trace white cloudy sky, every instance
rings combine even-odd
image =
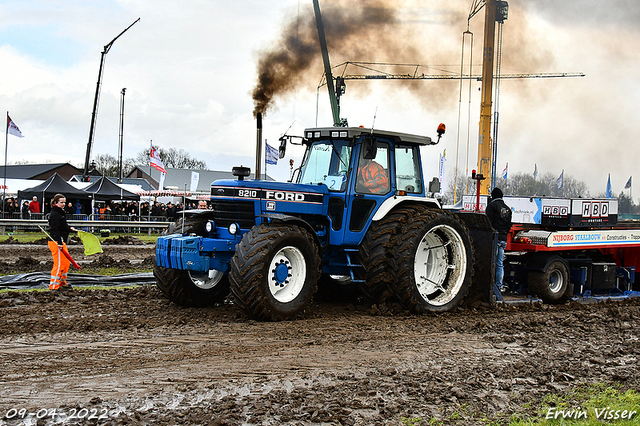
[[[102,47],[137,18],[142,19],[116,41],[106,58],[93,154],[118,153],[120,91],[125,87],[125,157],[133,157],[153,141],[156,146],[181,148],[206,161],[211,169],[227,170],[242,163],[253,168],[256,137],[252,93],[257,81],[257,65],[264,52],[279,48],[282,30],[289,21],[299,23],[301,35],[311,12],[311,0],[234,1],[208,0],[171,1],[167,0],[4,0],[0,1],[0,103],[25,134],[24,140],[9,136],[8,161],[67,162],[83,167]],[[536,163],[540,173],[566,174],[586,182],[594,195],[603,192],[610,172],[614,193],[619,193],[639,164],[640,110],[640,2],[633,0],[562,2],[550,0],[511,0],[508,21],[504,24],[503,73],[585,72],[585,78],[509,80],[501,84],[498,170],[509,162],[509,173],[532,173]],[[446,147],[449,172],[454,168],[457,150],[460,171],[476,163],[479,108],[479,82],[472,86],[471,121],[467,120],[469,105],[465,90],[458,137],[459,95],[458,82],[422,81],[409,85],[399,81],[348,82],[342,112],[350,124],[370,126],[376,113],[375,127],[434,136],[438,123],[445,122],[449,130],[440,146],[425,149],[427,175],[437,175],[437,155]],[[395,25],[382,28],[375,41],[360,50],[357,36],[343,43],[329,41],[333,65],[348,61],[408,62],[425,65],[424,73],[456,72],[459,68],[462,33],[466,28],[471,0],[388,1]],[[264,121],[264,137],[273,144],[290,127],[294,134],[316,124],[316,106],[319,126],[332,124],[326,89],[316,90],[322,75],[319,47],[316,61],[300,75],[292,75],[292,90],[276,95]],[[384,0],[357,1],[321,0],[323,11],[341,3],[352,12],[379,4]],[[475,35],[474,64],[481,59],[483,12],[471,21],[471,30]],[[288,176],[288,160],[269,167],[268,173],[282,180]],[[468,162],[466,158],[467,133],[471,136]],[[301,152],[290,150],[296,163]]]

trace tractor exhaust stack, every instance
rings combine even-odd
[[[261,169],[262,147],[262,113],[258,112],[256,116],[257,123],[257,130],[256,153],[256,162],[254,178],[256,180],[261,180]]]

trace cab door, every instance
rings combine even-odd
[[[363,144],[357,144],[358,152],[353,157],[354,166],[352,170],[347,200],[347,211],[345,216],[347,220],[344,227],[344,243],[356,245],[361,242],[374,214],[383,201],[393,194],[395,189],[392,177],[394,172],[389,143],[379,140],[376,145],[376,153],[374,159],[365,159]]]

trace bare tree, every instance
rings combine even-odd
[[[119,177],[119,168],[118,159],[112,155],[108,154],[98,154],[94,159],[96,166],[96,170],[104,176],[111,177]],[[123,167],[123,176],[128,175],[132,171],[135,166],[134,160],[131,158],[123,159],[122,169]]]
[[[189,169],[207,169],[207,165],[205,161],[193,158],[188,152],[182,149],[177,149],[173,147],[166,149],[156,146],[157,152],[165,167]],[[145,149],[139,153],[134,159],[136,164],[149,164],[149,150]]]
[[[446,180],[447,185],[443,192],[443,204],[453,204],[459,202],[462,198],[463,195],[476,195],[476,188],[475,181],[468,177],[458,174],[456,183],[453,171]]]
[[[505,195],[524,196],[535,196],[558,197],[568,198],[589,197],[589,191],[585,182],[579,181],[568,175],[564,175],[562,188],[558,188],[558,177],[551,173],[546,173],[537,179],[531,174],[515,173],[506,180],[501,179],[495,184],[502,189]]]
[[[528,197],[534,196],[545,197],[559,197],[568,198],[589,197],[589,191],[585,183],[577,180],[570,176],[564,174],[563,181],[563,187],[559,190],[557,182],[558,177],[550,173],[545,174],[537,179],[534,178],[533,174],[515,173],[506,179],[498,178],[494,186],[501,188],[505,195]],[[459,201],[463,195],[475,195],[476,191],[476,182],[469,177],[459,175],[457,181],[457,186],[454,182],[453,174],[451,174],[447,180],[448,184],[445,190],[443,202],[449,204],[454,202],[454,184],[456,187],[456,194],[455,201]]]

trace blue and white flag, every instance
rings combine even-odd
[[[443,192],[444,187],[445,183],[445,170],[446,152],[446,148],[443,153],[444,154],[440,154],[439,169],[440,190],[440,194],[444,193]]]
[[[559,190],[563,188],[563,178],[564,170],[562,170],[561,174],[558,178],[556,182],[557,183],[557,187]]]
[[[612,194],[612,190],[610,178],[610,174],[609,174],[607,183],[606,188],[606,198],[613,198]]]
[[[160,174],[160,178],[158,186],[159,191],[164,189],[164,184],[166,176],[166,171],[161,171]]]
[[[266,148],[265,159],[266,164],[275,165],[277,165],[277,162],[279,158],[279,151],[275,148],[271,146],[267,143],[264,144],[266,144]]]
[[[199,173],[194,171],[192,171],[191,174],[191,178],[190,191],[194,192],[198,190],[197,189],[199,182]]]
[[[632,177],[630,177],[625,185],[625,187],[623,188],[627,189],[631,188],[632,184]]]

